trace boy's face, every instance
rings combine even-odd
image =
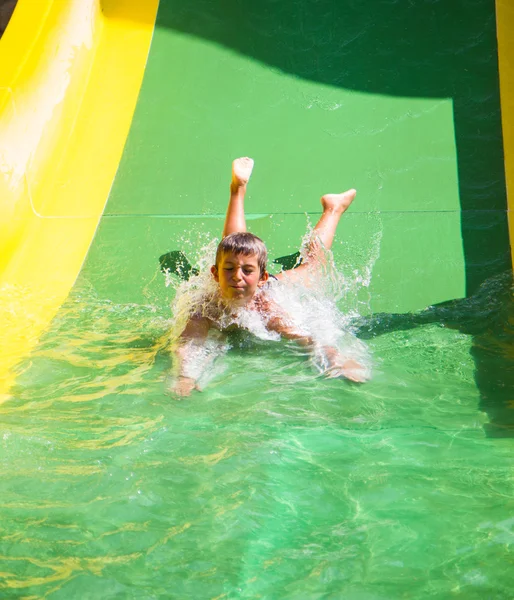
[[[261,275],[257,255],[247,256],[230,252],[224,253],[218,265],[210,268],[214,278],[219,284],[222,296],[226,300],[233,301],[240,305],[244,305],[250,301],[253,297],[258,288],[262,286],[268,279],[268,274],[265,270]]]

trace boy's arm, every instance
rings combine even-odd
[[[302,346],[313,347],[316,345],[315,340],[309,335],[299,332],[294,326],[290,325],[280,316],[273,316],[268,322],[268,329],[276,332],[287,339],[293,340]]]
[[[288,339],[296,341],[300,345],[313,350],[317,349],[321,350],[328,363],[328,367],[325,373],[330,377],[337,377],[341,376],[352,381],[359,382],[365,382],[368,378],[365,368],[355,360],[346,358],[342,356],[336,347],[320,344],[311,336],[300,332],[281,315],[276,315],[269,320],[268,325],[269,329],[278,333]]]
[[[265,296],[261,297],[259,307],[261,313],[269,315],[267,326],[268,329],[275,332],[288,339],[293,340],[302,346],[313,347],[317,344],[313,337],[299,331],[298,328],[287,313],[273,300]]]
[[[175,346],[174,351],[178,368],[178,376],[173,391],[180,396],[189,396],[196,386],[196,379],[188,372],[187,368],[191,353],[191,342],[198,344],[203,344],[207,337],[211,324],[209,319],[201,317],[191,317],[187,323]]]
[[[244,157],[233,160],[232,169],[232,179],[230,187],[230,197],[226,215],[222,237],[225,237],[232,233],[247,232],[244,209],[244,200],[246,192],[246,187],[252,172],[254,161],[250,158]]]

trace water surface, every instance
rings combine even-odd
[[[366,598],[512,598],[512,549],[514,541],[514,498],[513,409],[507,398],[513,371],[508,277],[487,282],[479,296],[412,315],[376,315],[353,320],[354,331],[369,345],[374,364],[374,378],[364,386],[320,377],[304,352],[285,342],[253,341],[230,349],[204,391],[179,402],[165,392],[170,363],[169,347],[170,311],[166,305],[118,305],[96,298],[88,289],[77,290],[57,318],[52,329],[21,369],[13,399],[1,406],[1,596],[8,598]]]

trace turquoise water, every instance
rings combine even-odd
[[[13,399],[1,406],[1,487],[0,598],[255,598],[276,599],[511,598],[514,581],[514,439],[512,315],[509,277],[487,282],[477,297],[410,315],[375,315],[354,320],[354,330],[369,346],[374,365],[374,379],[363,386],[319,377],[305,354],[288,343],[255,341],[230,350],[204,391],[179,402],[165,393],[170,361],[168,342],[171,315],[166,305],[117,305],[97,298],[89,290],[76,291],[30,359],[21,367]]]

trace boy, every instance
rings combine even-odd
[[[269,284],[269,275],[266,269],[267,253],[265,245],[258,237],[246,232],[244,209],[244,199],[247,185],[253,169],[253,160],[244,156],[233,161],[229,203],[223,231],[223,238],[217,249],[215,264],[211,268],[212,276],[218,286],[215,301],[207,305],[207,310],[192,312],[179,338],[175,348],[179,376],[173,390],[178,396],[188,396],[197,386],[196,378],[188,372],[187,364],[191,354],[191,344],[200,345],[206,341],[210,328],[225,330],[234,327],[234,319],[230,322],[230,317],[235,317],[238,309],[259,313],[267,330],[322,353],[327,368],[325,372],[329,377],[343,377],[356,382],[364,382],[367,378],[366,369],[354,360],[341,356],[336,347],[319,345],[313,337],[300,331],[289,315],[274,302],[267,290]],[[356,191],[352,189],[340,194],[327,194],[321,198],[323,213],[314,230],[315,234],[309,244],[304,262],[295,269],[281,272],[274,279],[287,279],[304,283],[308,286],[311,278],[323,262],[323,248],[331,249],[338,222],[355,197]]]

